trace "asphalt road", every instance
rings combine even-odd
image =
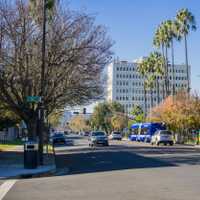
[[[56,176],[45,178],[40,178],[21,180],[17,181],[13,187],[9,191],[3,199],[8,200],[35,199],[40,200],[46,199],[67,200],[131,200],[186,200],[200,200],[200,192],[199,188],[200,184],[200,150],[193,147],[185,146],[169,146],[153,147],[148,144],[127,142],[129,141],[113,142],[107,147],[88,148],[87,139],[71,136],[73,141],[69,146],[56,148],[57,157],[56,158],[56,163],[59,170],[65,169],[69,169],[69,175]]]

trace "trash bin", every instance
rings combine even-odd
[[[25,141],[24,148],[24,168],[29,169],[33,169],[37,168],[38,164],[38,143],[34,141],[27,141],[26,143]]]

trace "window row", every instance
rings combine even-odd
[[[126,86],[124,85],[128,86],[128,81],[117,81],[116,84],[117,85],[123,86],[121,85]]]
[[[136,67],[132,66],[130,67],[117,67],[116,70],[119,71],[137,71]],[[175,69],[174,72],[177,73],[186,73],[186,71],[182,69]],[[167,69],[170,71],[168,72],[173,72],[173,69],[171,68]]]
[[[142,78],[142,76],[135,74],[116,74],[116,77],[119,78],[137,78],[135,79],[140,78],[138,79]]]
[[[132,74],[134,75],[128,74],[117,74],[116,77],[119,78],[127,78],[125,79],[130,78],[131,79],[132,78],[139,79],[143,78],[141,76],[136,74],[137,75]],[[187,77],[183,76],[184,77],[177,77],[177,76],[173,79],[178,80],[187,80]],[[158,77],[158,80],[162,80],[165,78],[161,77]],[[172,80],[172,76],[169,76],[169,79]]]
[[[116,70],[119,71],[136,71],[136,68],[132,67],[117,67]]]
[[[124,101],[122,100],[126,101],[130,100],[137,101],[144,101],[144,97],[139,97],[141,96],[136,97],[133,97],[131,98],[127,96],[120,96],[118,97],[117,95],[116,100],[119,100]],[[151,101],[151,97],[147,97],[146,99],[147,101]],[[153,101],[157,102],[155,101],[157,101],[157,97],[153,97],[153,99],[152,97]],[[159,101],[161,98],[162,97],[159,97]]]

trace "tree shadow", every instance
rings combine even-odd
[[[111,151],[107,152],[103,151],[96,151],[94,152],[86,152],[78,153],[64,154],[60,154],[56,156],[56,164],[58,169],[64,167],[68,167],[70,171],[70,174],[75,174],[88,173],[99,172],[117,170],[133,169],[140,168],[144,168],[165,167],[172,167],[177,165],[171,164],[171,163],[159,160],[160,159],[148,158],[143,156],[128,152],[124,151],[117,151],[119,152]]]
[[[169,167],[173,167],[178,166],[182,164],[193,165],[200,165],[200,154],[198,149],[178,146],[170,147],[163,146],[159,147],[145,146],[133,146],[117,145],[113,145],[106,149],[104,148],[98,148],[90,149],[92,148],[79,149],[68,151],[62,152],[58,155],[56,155],[56,163],[58,170],[65,167],[69,168],[70,174],[75,174],[88,173],[118,170],[146,168]],[[175,154],[180,154],[178,156]]]

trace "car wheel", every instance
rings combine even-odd
[[[161,145],[160,144],[160,142],[157,142],[157,146]]]
[[[170,142],[170,146],[173,146],[173,142]]]
[[[152,147],[154,144],[152,141],[151,143]]]
[[[168,145],[166,144],[168,143],[164,143],[164,146]]]

